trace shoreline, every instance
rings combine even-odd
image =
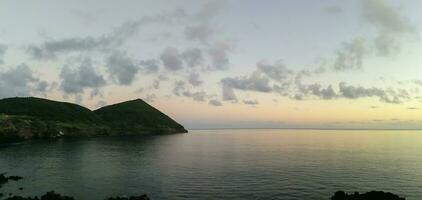
[[[10,142],[4,142],[0,141],[0,148],[9,146],[14,145],[26,144],[27,143],[39,141],[49,141],[54,142],[60,140],[78,139],[79,140],[87,139],[100,138],[131,137],[146,137],[164,135],[182,134],[186,134],[190,132],[187,130],[179,130],[181,131],[169,132],[156,132],[150,131],[142,133],[126,134],[121,134],[101,135],[92,135],[72,136],[68,136],[53,138],[36,138],[26,139]]]

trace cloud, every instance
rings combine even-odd
[[[41,94],[45,95],[45,92],[47,92],[47,90],[50,85],[49,86],[48,82],[44,81],[38,81],[35,86],[35,90]]]
[[[204,58],[203,51],[199,48],[189,48],[182,52],[180,52],[177,48],[173,47],[166,47],[160,55],[160,59],[166,69],[172,71],[178,71],[183,69],[185,65],[189,67],[197,67],[203,65],[205,60]],[[217,42],[212,45],[208,47],[206,53],[209,63],[207,66],[202,68],[204,70],[208,70],[212,71],[217,70],[223,70],[227,69],[229,62],[229,52],[232,48],[228,43],[224,42]]]
[[[110,75],[114,81],[122,85],[131,85],[137,73],[140,69],[138,65],[134,63],[134,62],[125,52],[115,51],[113,53],[109,55],[106,59],[106,66]]]
[[[341,82],[339,85],[340,92],[342,96],[346,98],[355,99],[363,97],[367,97],[378,96],[378,97],[385,96],[385,91],[378,88],[373,87],[371,88],[365,88],[361,86],[351,86],[344,82]]]
[[[197,48],[191,48],[186,50],[182,53],[182,55],[183,59],[187,65],[187,66],[191,67],[195,67],[201,65],[203,62],[203,57],[201,49]]]
[[[177,96],[182,96],[182,92],[186,89],[186,82],[184,81],[182,81],[178,80],[180,81],[175,81],[173,90],[173,94],[175,94]]]
[[[287,96],[295,100],[303,100],[309,97],[316,97],[323,100],[331,100],[341,98],[352,99],[356,99],[368,97],[378,97],[381,102],[394,104],[398,104],[410,99],[412,98],[406,89],[395,89],[391,88],[385,89],[374,87],[365,88],[367,87],[349,85],[344,82],[340,82],[337,87],[331,84],[325,85],[317,82],[304,84],[302,79],[311,77],[325,72],[319,68],[312,70],[291,71],[280,62],[273,64],[267,64],[263,62],[257,62],[257,69],[249,75],[234,77],[228,77],[221,79],[222,87],[222,96],[224,101],[238,101],[234,90],[250,91],[270,93],[277,93],[283,96]],[[416,84],[419,82],[413,82]],[[317,76],[313,78],[318,78]]]
[[[171,24],[187,17],[185,12],[182,10],[175,10],[170,12],[154,16],[149,16],[141,18],[137,20],[129,21],[114,29],[111,33],[96,37],[91,36],[83,37],[72,37],[68,38],[47,40],[40,44],[33,45],[28,45],[27,52],[30,55],[35,59],[56,59],[61,54],[66,54],[76,52],[101,51],[112,51],[122,44],[132,36],[138,33],[142,27],[151,24]]]
[[[156,79],[153,81],[152,88],[157,90],[158,88],[159,90],[160,84],[160,80],[158,79]]]
[[[315,70],[303,70],[295,72],[287,68],[282,62],[279,61],[273,64],[269,64],[264,62],[257,62],[257,69],[250,75],[235,77],[226,77],[221,80],[223,92],[223,100],[235,100],[234,89],[246,91],[253,91],[269,93],[274,92],[284,96],[289,96],[294,99],[299,100],[303,100],[304,97],[308,95],[313,95],[323,99],[334,99],[337,95],[331,85],[324,88],[322,85],[316,83],[307,85],[302,84],[302,77],[308,77],[325,72],[319,68]],[[293,81],[296,85],[291,85]]]
[[[243,103],[249,105],[256,105],[260,103],[256,100],[243,100]]]
[[[187,90],[183,92],[182,93],[183,96],[192,98],[195,102],[196,101],[202,102],[206,100],[207,96],[207,94],[203,91],[192,92]]]
[[[193,15],[193,19],[198,21],[207,22],[211,20],[220,14],[225,7],[226,5],[226,1],[222,0],[211,0],[213,1],[208,1],[204,4],[202,6],[198,12]]]
[[[342,97],[351,99],[355,99],[369,97],[378,97],[382,102],[394,104],[398,104],[403,102],[403,99],[409,99],[408,93],[404,91],[397,92],[391,89],[389,90],[384,90],[379,88],[373,87],[369,88],[365,88],[361,86],[351,86],[344,82],[340,82],[342,83],[339,83],[339,92]]]
[[[215,99],[211,99],[209,102],[209,105],[216,106],[222,106],[222,103],[219,101]]]
[[[38,59],[53,59],[57,58],[57,54],[64,53],[68,53],[77,51],[78,52],[83,52],[95,50],[99,50],[104,49],[111,45],[115,42],[112,38],[103,36],[98,38],[91,37],[71,38],[67,38],[59,40],[54,40],[46,41],[39,45],[29,45],[27,49],[27,53],[29,53],[33,58]]]
[[[144,98],[145,101],[150,102],[154,102],[157,98],[157,96],[156,95],[152,93],[153,94],[147,94]]]
[[[171,71],[175,71],[183,69],[183,62],[181,58],[181,56],[177,48],[171,47],[167,47],[163,52],[160,57],[161,60],[165,68]]]
[[[33,82],[37,80],[33,75],[33,73],[31,69],[25,64],[21,64],[14,68],[10,69],[7,71],[1,74],[2,81],[9,83],[12,85],[20,86],[24,86],[29,82]]]
[[[361,0],[362,10],[362,19],[369,24],[375,29],[375,36],[366,38],[361,37],[357,37],[350,41],[343,43],[340,49],[336,51],[336,56],[334,61],[333,68],[336,71],[355,70],[362,69],[364,58],[370,54],[376,54],[382,56],[388,56],[397,54],[400,50],[404,39],[408,36],[416,36],[417,32],[415,28],[405,16],[401,13],[399,9],[394,8],[388,0]]]
[[[413,80],[412,82],[417,85],[422,86],[422,80]]]
[[[45,91],[43,87],[37,87],[39,83],[45,84],[41,81],[35,77],[33,71],[25,64],[21,64],[4,72],[0,72],[0,98],[10,97],[17,96],[30,96],[34,92],[41,92]],[[40,91],[37,90],[40,89]]]
[[[302,81],[303,77],[308,77],[313,75],[313,73],[309,71],[303,70],[298,72],[295,76],[294,81],[296,88],[297,93],[293,95],[291,95],[291,98],[297,100],[303,100],[305,96],[309,95],[313,95],[322,99],[326,100],[333,99],[337,97],[337,95],[335,91],[332,87],[333,86],[329,85],[325,87],[318,83],[307,84],[303,84]]]
[[[159,80],[162,81],[168,81],[169,79],[167,76],[160,74],[158,77]]]
[[[229,55],[230,52],[233,48],[232,44],[226,41],[216,41],[215,37],[218,32],[216,26],[212,21],[215,18],[222,12],[226,5],[226,1],[220,0],[215,0],[213,1],[208,1],[202,5],[199,11],[191,16],[190,24],[185,27],[184,32],[185,38],[189,41],[198,41],[207,48],[204,51],[209,59],[210,63],[208,66],[204,67],[205,70],[226,70],[230,62]],[[187,65],[192,67],[197,66],[203,63],[203,57],[201,49],[193,49],[184,53],[185,61]]]
[[[62,68],[60,75],[61,80],[60,87],[66,94],[78,94],[83,93],[85,89],[89,88],[93,90],[91,94],[93,96],[98,94],[100,88],[106,85],[106,82],[102,75],[97,72],[96,71],[92,64],[92,61],[86,57],[80,64],[77,68],[72,68],[67,65]]]
[[[141,29],[141,28],[145,28],[146,25],[157,24],[162,24],[169,25],[177,23],[182,21],[188,17],[186,13],[183,9],[176,9],[174,10],[153,16],[147,16],[136,20],[128,21],[123,24],[119,27],[116,28],[111,35],[118,40],[122,42],[128,38],[138,33]]]
[[[342,48],[336,52],[336,58],[334,62],[334,70],[338,71],[349,70],[354,70],[361,69],[362,67],[363,59],[367,51],[365,45],[365,40],[362,38],[356,38],[350,42],[342,44]]]
[[[3,57],[6,52],[8,48],[8,46],[3,44],[0,44],[0,64],[3,64],[4,62]]]
[[[139,88],[134,92],[139,93],[143,93],[145,89],[146,88],[141,87]]]
[[[313,95],[326,100],[335,98],[337,95],[335,91],[333,89],[331,85],[330,85],[325,88],[324,88],[319,84],[309,84],[311,85],[306,85],[304,89],[305,93],[306,94],[310,92]]]
[[[363,10],[363,19],[377,29],[377,35],[374,41],[374,45],[376,50],[379,55],[391,55],[398,52],[400,49],[401,38],[407,35],[411,35],[415,33],[415,28],[405,16],[397,9],[390,5],[390,1],[384,0],[362,0]]]
[[[413,31],[414,27],[410,23],[408,19],[400,13],[397,9],[393,8],[387,0],[364,0],[363,3],[363,15],[366,20],[376,26],[380,29],[389,32],[395,32],[400,33],[404,32]]]
[[[188,81],[191,85],[196,86],[200,86],[203,82],[200,78],[200,74],[198,73],[191,73],[188,77]]]
[[[146,73],[149,74],[153,73],[157,73],[159,70],[159,61],[154,59],[149,59],[147,60],[142,60],[141,59],[140,64],[142,67],[141,69]]]
[[[269,84],[270,82],[268,78],[262,75],[262,73],[256,71],[249,76],[245,76],[230,78],[230,77],[221,79],[221,82],[224,86],[240,90],[245,90],[263,92],[271,92],[272,88]]]
[[[295,74],[297,74],[300,76],[307,75],[305,76],[310,76],[315,73],[321,73],[318,71],[310,71],[304,70],[297,72],[297,73],[287,68],[282,62],[283,61],[278,61],[273,64],[270,64],[262,61],[257,63],[257,72],[255,73],[261,73],[273,81],[276,82],[273,86],[272,90],[284,96],[288,96],[289,94],[289,89],[293,80],[294,80]]]
[[[294,94],[293,97],[293,99],[300,101],[303,100],[303,94]]]
[[[211,66],[210,70],[223,70],[227,69],[229,62],[229,53],[232,49],[232,47],[229,43],[225,42],[216,42],[208,49],[208,53],[210,57],[211,61]]]
[[[195,101],[204,102],[208,97],[205,91],[199,91],[193,92],[189,90],[188,89],[185,81],[175,81],[173,90],[173,94],[177,95],[175,96],[187,97],[191,98]]]
[[[301,94],[296,94],[294,98],[294,99],[301,100],[303,99],[303,93],[307,93],[308,90],[306,86],[302,82],[303,77],[307,77],[312,75],[306,71],[302,71],[300,72],[295,74],[294,79],[294,83],[297,89]]]
[[[237,101],[237,98],[234,92],[233,88],[223,84],[222,89],[222,96],[224,101]]]
[[[238,90],[247,91],[252,91],[269,93],[272,92],[284,93],[288,91],[293,73],[292,71],[288,69],[280,62],[274,64],[270,64],[263,62],[257,62],[257,68],[252,74],[243,76],[233,77],[228,77],[221,79],[222,87],[222,95],[224,101],[237,101],[237,98],[234,89]],[[270,84],[275,81],[278,84]]]
[[[185,31],[184,31],[186,39],[191,40],[197,40],[204,44],[207,44],[210,39],[215,33],[216,31],[210,24],[206,23],[201,23],[203,24],[194,25],[185,27]]]
[[[292,75],[292,71],[286,68],[283,63],[279,62],[273,65],[262,62],[258,62],[257,64],[257,68],[263,73],[273,80],[279,82],[284,82]]]

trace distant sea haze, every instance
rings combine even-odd
[[[310,124],[304,123],[290,123],[279,121],[210,121],[206,122],[200,121],[181,121],[186,128],[190,130],[210,130],[233,129],[296,129],[303,130],[301,129],[318,130],[422,130],[422,124],[417,121],[413,121],[412,123],[398,120],[396,121],[387,121],[379,120],[381,121],[376,121],[346,122],[342,123],[338,122],[331,122]]]
[[[10,174],[27,177],[17,183],[7,184],[3,189],[20,195],[39,195],[51,190],[80,199],[102,199],[106,196],[147,194],[152,199],[192,200],[217,199],[233,200],[238,199],[280,199],[284,200],[329,199],[338,189],[346,192],[380,190],[392,192],[409,200],[417,200],[422,198],[422,131],[379,131],[262,129],[248,130],[232,130],[193,130],[186,134],[165,135],[140,137],[136,136],[87,138],[83,139],[67,139],[56,141],[33,141],[22,144],[2,146],[0,150],[0,168]],[[17,190],[18,186],[23,187],[22,191]]]

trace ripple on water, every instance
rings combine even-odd
[[[410,199],[422,199],[422,133],[415,131],[349,131],[295,130],[214,130],[212,131],[192,131],[188,134],[182,134],[147,137],[122,137],[62,140],[58,142],[32,142],[0,148],[0,169],[26,178],[18,183],[8,184],[2,189],[25,195],[38,195],[46,191],[51,190],[85,199],[100,199],[105,196],[130,195],[146,193],[154,199],[169,199],[173,200],[194,199],[225,199],[229,200],[262,199],[279,199],[283,200],[308,199],[328,199],[336,190],[356,191],[383,190],[392,192]],[[24,187],[24,191],[18,191],[17,187]]]

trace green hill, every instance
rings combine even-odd
[[[15,115],[24,116],[35,117],[42,120],[47,120],[65,122],[74,122],[97,123],[101,123],[101,119],[90,110],[84,107],[75,104],[63,102],[54,101],[46,99],[31,97],[17,97],[13,98],[0,99],[0,113],[8,115]]]
[[[129,135],[168,133],[176,133],[187,132],[182,126],[167,116],[148,104],[141,100],[135,100],[104,107],[94,112],[84,107],[75,104],[55,101],[40,98],[28,97],[18,97],[14,98],[0,99],[0,144],[10,142],[39,138],[76,137],[80,137],[104,135]]]
[[[97,115],[101,117],[114,131],[123,132],[121,131],[142,132],[154,131],[169,132],[186,132],[183,126],[179,124],[175,121],[166,115],[150,105],[144,101],[140,99],[135,99],[137,100],[128,101],[104,107],[94,111]]]

